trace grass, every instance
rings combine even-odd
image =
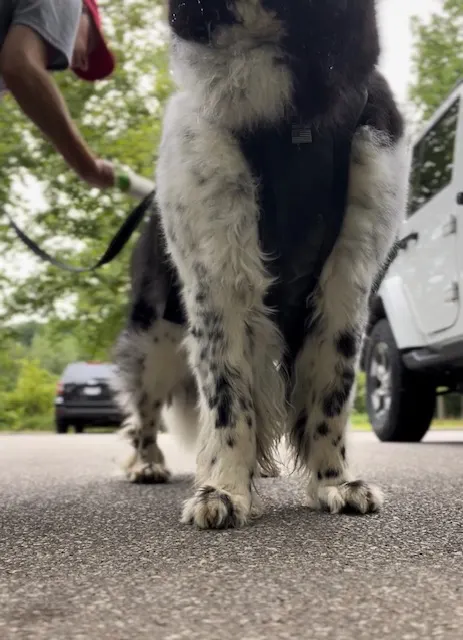
[[[40,419],[38,418],[35,420],[30,420],[21,428],[14,428],[10,425],[0,423],[0,432],[34,433],[41,432],[54,432],[54,428],[53,421],[45,418]],[[463,430],[463,418],[461,419],[434,420],[431,426],[432,429],[449,430]],[[352,415],[351,422],[353,431],[361,431],[366,432],[373,431],[366,414],[357,413]],[[115,431],[115,428],[105,427],[93,427],[86,430],[91,433],[107,433]],[[74,428],[69,428],[70,433],[74,432]]]
[[[431,425],[431,429],[438,430],[463,430],[463,418],[461,419],[434,420]],[[354,414],[351,419],[352,429],[354,431],[372,431],[372,428],[368,420],[367,414]]]

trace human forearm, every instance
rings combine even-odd
[[[36,125],[55,147],[72,169],[85,179],[95,171],[95,159],[79,133],[70,116],[64,101],[55,83],[46,70],[37,65],[31,64],[26,68],[22,68],[20,73],[7,74],[4,79],[9,89],[24,112]]]

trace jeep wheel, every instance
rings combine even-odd
[[[68,429],[68,425],[66,421],[62,419],[57,418],[55,424],[56,428],[56,432],[59,434],[63,434],[67,433]]]
[[[433,419],[436,401],[435,386],[430,378],[405,368],[388,322],[382,318],[374,326],[369,338],[365,360],[366,382],[366,398],[367,410],[372,427],[380,440],[386,441],[419,442],[427,431]]]

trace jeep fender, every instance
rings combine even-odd
[[[399,350],[422,347],[427,345],[426,337],[419,328],[416,322],[404,288],[402,280],[399,276],[393,276],[385,279],[381,285],[380,289],[377,294],[381,301],[385,315],[388,320],[397,345]]]

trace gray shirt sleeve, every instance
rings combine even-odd
[[[23,25],[32,28],[49,46],[48,69],[53,70],[63,70],[70,66],[82,8],[82,0],[16,0],[13,4],[12,20],[10,25]]]

